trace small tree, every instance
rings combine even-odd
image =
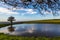
[[[10,21],[11,26],[7,29],[11,32],[15,31],[14,30],[14,27],[11,25],[13,25],[13,21],[15,21],[14,17],[10,16],[8,19],[8,21]]]

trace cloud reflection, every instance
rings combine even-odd
[[[11,33],[9,32],[7,28],[9,27],[1,28],[0,30],[0,34],[2,32],[3,33],[13,35],[45,35],[43,34],[47,35],[46,34],[50,36],[51,35],[60,35],[60,30],[59,32],[60,28],[60,25],[56,24],[17,24],[19,25],[14,25],[15,29],[15,31]]]

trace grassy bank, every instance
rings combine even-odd
[[[60,40],[60,37],[54,37],[50,38],[46,37],[27,37],[17,36],[13,36],[2,34],[0,34],[0,40]]]
[[[3,27],[10,25],[11,24],[0,24],[0,28]]]
[[[27,21],[20,22],[20,21],[15,22],[15,24],[21,24],[25,23],[28,24],[26,23],[31,24],[29,23],[33,24],[31,23],[37,24],[35,23],[44,24],[60,24],[60,19],[55,19],[51,20],[39,20]]]
[[[22,22],[25,23],[35,23],[46,24],[60,24],[60,20],[56,19],[54,20],[38,20],[32,21]]]

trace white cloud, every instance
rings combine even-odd
[[[29,14],[36,14],[38,12],[26,12]]]
[[[28,9],[24,10],[28,12],[26,13],[32,14],[36,14],[38,12],[36,12],[32,9]]]
[[[8,15],[9,13],[9,15],[12,14],[18,14],[18,12],[14,12],[6,8],[2,7],[0,7],[0,14],[2,14],[3,13]]]
[[[22,14],[20,15],[31,14],[36,14],[37,13],[36,10],[30,9],[21,8],[17,8],[16,11],[17,12]],[[17,11],[22,11],[20,12]]]

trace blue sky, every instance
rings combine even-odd
[[[18,21],[24,21],[37,20],[41,20],[54,19],[60,19],[60,16],[53,16],[52,13],[47,12],[49,11],[43,11],[45,10],[42,11],[45,15],[42,16],[37,10],[38,9],[34,9],[22,8],[16,8],[18,9],[14,8],[11,6],[5,4],[1,2],[0,3],[0,21],[7,21],[7,20],[9,16],[14,16],[17,22]],[[13,10],[11,9],[13,8]],[[60,12],[60,11],[59,10],[59,12]]]

